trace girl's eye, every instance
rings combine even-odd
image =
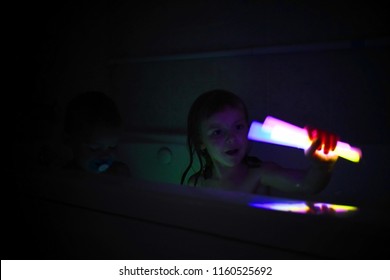
[[[218,129],[219,130],[216,130],[212,131],[211,135],[214,136],[220,136],[222,133],[222,131]]]

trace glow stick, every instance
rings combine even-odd
[[[298,127],[270,116],[267,116],[263,124],[255,121],[251,124],[248,135],[248,139],[258,141],[282,145],[306,150],[311,146],[312,142],[310,139],[306,129]],[[338,141],[334,151],[329,151],[329,155],[335,154],[345,159],[358,163],[362,154],[359,148],[352,147],[346,143]]]

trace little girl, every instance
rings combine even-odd
[[[312,160],[312,166],[307,170],[298,170],[284,168],[273,162],[264,162],[255,157],[248,156],[249,141],[247,137],[249,128],[248,113],[245,105],[241,99],[233,93],[223,90],[213,90],[203,94],[196,99],[191,108],[188,117],[188,128],[187,142],[189,150],[190,160],[189,164],[182,176],[181,184],[253,193],[264,194],[273,189],[281,191],[313,194],[319,192],[326,187],[330,178],[332,168],[338,156],[330,156],[329,151],[333,151],[338,140],[337,136],[320,130],[307,127],[308,134],[313,143],[311,147],[306,151],[306,156]],[[188,173],[192,167],[196,155],[200,164],[200,169],[187,179]],[[323,149],[325,154],[316,152]]]

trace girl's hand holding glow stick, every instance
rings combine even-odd
[[[249,130],[248,137],[251,140],[259,141],[276,144],[293,147],[304,149],[306,151],[310,148],[313,143],[312,139],[320,138],[325,134],[315,135],[318,131],[308,128],[301,128],[275,118],[268,115],[263,124],[258,122],[252,122]],[[331,138],[327,137],[325,141],[318,147],[322,151],[316,151],[317,154],[322,153],[322,157],[327,158],[331,157],[335,155],[342,157],[345,159],[355,162],[359,162],[362,154],[360,149],[350,146],[349,144],[338,141],[338,137],[332,136]],[[333,145],[336,141],[336,146]]]
[[[320,140],[320,144],[317,150],[319,150],[317,151],[323,150],[324,154],[328,154],[330,150],[331,152],[332,150],[333,152],[337,145],[339,138],[338,136],[332,133],[314,128],[310,126],[306,126],[305,129],[307,130],[309,138],[312,141]]]
[[[313,142],[310,147],[305,151],[306,156],[312,157],[319,160],[329,162],[334,162],[338,159],[338,155],[334,153],[335,147],[336,148],[339,137],[335,134],[308,126],[305,126],[305,130],[307,131],[309,139]]]

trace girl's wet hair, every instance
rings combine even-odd
[[[113,127],[119,127],[122,122],[121,116],[115,103],[112,99],[102,92],[96,91],[89,91],[80,94],[70,101],[67,107],[65,118],[64,129],[67,134],[71,134],[83,130],[87,126],[89,127],[100,123],[104,123]]]
[[[182,176],[181,180],[181,184],[184,184],[188,173],[192,167],[194,162],[194,157],[197,156],[200,164],[200,169],[195,174],[195,186],[200,175],[204,175],[207,179],[211,176],[212,168],[212,161],[207,151],[201,151],[201,123],[212,115],[223,110],[227,107],[235,108],[240,110],[244,113],[245,119],[248,123],[248,114],[247,109],[243,101],[236,95],[230,91],[219,89],[208,91],[202,94],[195,100],[190,109],[187,121],[187,146],[189,153],[189,163]]]

